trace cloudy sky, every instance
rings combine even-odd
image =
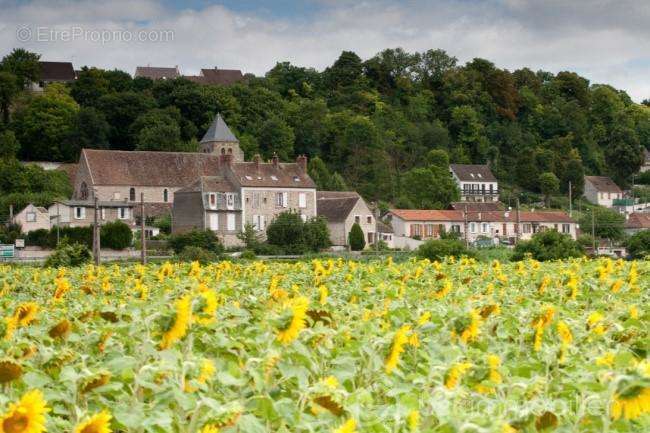
[[[406,1],[370,0],[226,0],[218,1],[198,0],[180,1],[176,0],[58,1],[0,1],[0,56],[16,47],[23,47],[42,54],[42,60],[72,60],[76,68],[84,65],[122,69],[132,74],[137,65],[166,66],[178,65],[185,74],[194,74],[202,67],[234,68],[262,75],[279,60],[321,69],[331,64],[342,50],[352,50],[365,59],[385,48],[401,47],[412,52],[440,47],[463,62],[478,57],[489,59],[501,67],[513,70],[524,66],[556,72],[563,70],[577,71],[594,83],[608,83],[625,90],[637,101],[650,97],[650,2],[646,0],[417,0]]]

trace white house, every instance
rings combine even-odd
[[[22,233],[27,233],[34,230],[43,229],[50,230],[50,223],[48,210],[42,207],[38,207],[30,203],[22,210],[14,216],[13,222],[21,225]]]
[[[585,176],[584,197],[591,203],[607,207],[612,207],[614,204],[614,200],[619,200],[623,198],[623,192],[614,182],[611,178],[604,176]]]
[[[359,194],[353,191],[317,191],[317,215],[324,217],[327,221],[328,228],[330,233],[330,241],[334,247],[348,246],[348,236],[352,227],[355,223],[359,224],[364,234],[367,249],[376,242],[377,223],[375,217],[368,205]]]
[[[499,198],[498,181],[487,165],[450,164],[450,171],[460,190],[461,198],[462,201],[482,202],[496,202]]]

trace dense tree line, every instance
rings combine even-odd
[[[310,170],[320,188],[333,189],[353,188],[369,199],[378,199],[415,207],[443,206],[458,196],[445,170],[445,163],[489,163],[506,189],[525,190],[545,194],[566,193],[570,181],[576,198],[582,193],[584,174],[607,174],[626,187],[642,162],[642,148],[650,148],[650,107],[634,103],[626,93],[607,85],[596,85],[572,72],[551,73],[524,68],[511,72],[481,58],[462,64],[442,50],[410,53],[400,49],[388,49],[365,61],[352,52],[343,52],[331,66],[322,71],[281,62],[262,77],[247,76],[247,82],[228,87],[199,85],[183,79],[153,81],[142,78],[133,79],[125,72],[83,67],[76,81],[69,86],[49,85],[44,95],[35,96],[23,91],[29,82],[38,79],[38,56],[19,49],[4,57],[0,65],[0,106],[3,128],[13,134],[13,152],[23,159],[75,161],[82,147],[130,150],[194,150],[216,112],[220,112],[240,139],[247,158],[258,152],[268,158],[274,153],[287,160],[304,153],[311,157]]]

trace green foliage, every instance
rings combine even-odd
[[[28,246],[36,246],[44,248],[47,248],[49,244],[50,234],[50,230],[44,229],[38,229],[28,232],[25,236],[25,244]]]
[[[19,150],[20,146],[12,130],[6,130],[4,131],[0,131],[0,159],[12,159],[16,157]]]
[[[632,258],[636,258],[641,259],[650,256],[650,230],[643,230],[633,235],[627,239],[626,245],[628,253]]]
[[[78,244],[82,244],[89,248],[92,248],[92,227],[88,226],[83,227],[59,227],[59,246],[61,243]],[[57,229],[55,227],[50,230],[47,247],[54,248],[57,246]]]
[[[254,251],[249,249],[243,251],[242,252],[239,257],[240,259],[247,260],[254,260],[256,259],[256,255]]]
[[[261,242],[260,236],[254,226],[249,223],[245,223],[244,230],[237,234],[237,238],[242,241],[247,249],[251,250],[255,250]]]
[[[0,70],[13,74],[16,77],[17,83],[20,89],[24,89],[32,82],[38,82],[41,76],[41,68],[39,63],[40,55],[33,53],[21,48],[12,50],[12,52],[4,57],[0,63]]]
[[[614,240],[622,240],[624,237],[624,228],[625,218],[619,213],[613,210],[598,206],[595,206],[590,209],[585,210],[578,219],[578,221],[582,231],[591,234],[592,228],[592,210],[594,214],[593,218],[595,237]]]
[[[267,240],[268,244],[277,246],[283,248],[287,254],[303,254],[307,249],[304,233],[304,223],[298,213],[289,211],[277,215],[267,228]]]
[[[221,243],[214,232],[210,230],[193,230],[188,232],[177,234],[170,236],[168,243],[169,247],[177,254],[181,253],[187,246],[198,247],[218,255],[223,253],[224,249]]]
[[[544,172],[539,177],[539,188],[541,192],[545,197],[545,201],[548,208],[550,202],[550,197],[553,195],[558,193],[560,188],[560,181],[554,173],[550,172]]]
[[[88,247],[82,244],[74,243],[62,242],[45,261],[45,267],[51,267],[55,268],[62,267],[76,267],[89,263],[92,257]]]
[[[0,113],[2,116],[2,120],[5,125],[9,124],[10,114],[10,108],[13,101],[19,90],[19,86],[17,77],[13,73],[0,70]]]
[[[14,244],[15,240],[21,237],[21,226],[18,224],[9,224],[5,225],[0,223],[0,243],[9,244]]]
[[[305,244],[308,250],[312,252],[318,252],[331,246],[329,228],[328,230],[327,221],[322,217],[318,217],[307,220],[304,224],[304,230]]]
[[[352,251],[360,251],[364,249],[366,243],[364,234],[362,229],[358,223],[354,223],[352,226],[350,231],[348,235],[348,243]]]
[[[446,208],[453,201],[457,201],[460,197],[460,193],[456,183],[452,178],[448,168],[432,165],[427,168],[415,168],[405,173],[402,180],[403,185],[403,193],[402,198],[410,205],[407,207],[413,207],[421,209],[442,208]]]
[[[177,253],[176,257],[177,261],[182,262],[190,262],[197,261],[202,264],[208,264],[219,260],[219,255],[212,250],[209,250],[198,246],[192,245],[186,245],[181,251]]]
[[[416,253],[417,257],[421,259],[428,259],[431,261],[442,260],[450,256],[458,257],[465,256],[470,257],[474,256],[473,252],[467,249],[462,241],[450,239],[438,240],[433,239],[425,242],[417,248]]]
[[[100,239],[102,248],[107,248],[117,250],[121,250],[131,246],[133,239],[133,233],[129,226],[122,221],[116,220],[117,221],[109,222],[101,226]]]
[[[159,228],[161,233],[168,235],[171,233],[171,229],[172,223],[171,216],[172,215],[168,214],[166,215],[160,216],[155,219],[152,224],[153,226]]]
[[[638,184],[646,185],[650,185],[650,170],[648,170],[636,176],[635,177],[635,183]]]
[[[529,256],[538,261],[557,260],[583,256],[584,252],[580,244],[567,235],[562,234],[554,230],[545,230],[534,235],[530,241],[520,241],[515,247],[512,260],[516,261],[520,261]]]

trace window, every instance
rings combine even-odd
[[[80,186],[80,199],[83,200],[87,200],[88,198],[88,188],[86,183],[84,182],[82,182]]]
[[[270,176],[273,181],[277,181],[279,179],[274,175],[272,175]]]
[[[106,209],[104,208],[100,208],[100,216],[101,220],[105,220],[106,218]]]
[[[85,219],[85,208],[83,207],[75,207],[74,210],[74,215],[75,219]]]
[[[299,193],[299,197],[298,195],[299,201],[299,205],[298,203],[299,208],[305,208],[307,207],[306,200],[306,193]]]
[[[226,203],[227,209],[231,209],[230,210],[234,209],[234,204],[235,194],[233,193],[226,193]]]
[[[36,213],[34,212],[27,212],[26,215],[26,221],[29,222],[36,222]]]
[[[293,176],[293,181],[296,182],[300,182],[300,180],[299,176]]]
[[[360,224],[360,217],[359,215],[355,215],[354,217],[355,223]]]
[[[209,226],[210,230],[216,231],[219,229],[219,225],[218,218],[219,217],[218,213],[210,213],[209,216]]]
[[[489,225],[486,223],[482,223],[482,233],[488,233],[489,229]]]
[[[288,205],[288,193],[286,192],[280,192],[276,193],[276,205],[279,207],[287,207]]]
[[[208,200],[210,209],[216,209],[217,207],[217,198],[215,193],[209,193],[209,198]]]
[[[372,216],[367,216],[367,224],[372,224]]]
[[[136,195],[135,188],[130,188],[129,193],[129,200],[131,201],[135,201],[136,199]]]
[[[562,233],[568,234],[569,232],[570,234],[570,224],[562,224]]]
[[[265,230],[265,216],[263,215],[253,215],[253,225],[254,229],[258,231],[262,231]]]
[[[236,215],[233,213],[228,213],[227,216],[227,230],[229,231],[233,231],[237,228],[235,228],[236,224],[236,218],[235,220]]]
[[[245,178],[248,180],[253,180],[252,176],[248,175],[245,175]]]
[[[469,226],[470,228],[470,232],[472,233],[476,233],[476,223],[472,222],[472,224],[471,222]]]
[[[531,224],[524,224],[523,227],[523,233],[530,233],[532,232],[532,228]]]
[[[260,193],[258,192],[253,192],[252,197],[252,206],[255,210],[256,209],[260,207]]]
[[[451,227],[451,231],[453,232],[460,233],[460,225],[452,225]]]
[[[129,208],[124,207],[120,207],[119,209],[118,207],[118,218],[123,220],[128,219],[129,219]]]
[[[165,203],[168,202],[168,191],[169,190],[165,189],[163,191],[163,200]]]
[[[121,194],[118,192],[114,192],[113,195],[113,200],[120,200],[121,198]]]

